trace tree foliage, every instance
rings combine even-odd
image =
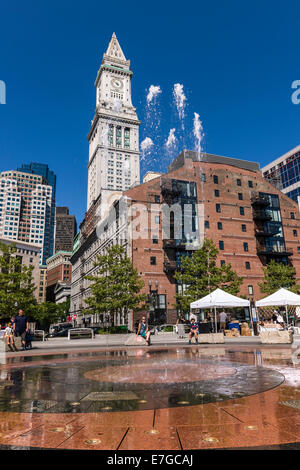
[[[240,286],[243,282],[243,278],[238,276],[236,272],[232,269],[231,264],[225,264],[219,267],[216,263],[218,254],[218,250],[212,240],[206,238],[201,249],[193,252],[192,256],[181,256],[181,266],[180,270],[176,272],[174,276],[180,285],[185,286],[184,292],[176,295],[177,304],[181,310],[185,312],[189,311],[190,303],[203,297],[217,288],[220,288],[229,293],[235,295],[239,292]]]
[[[39,325],[42,329],[48,330],[49,326],[58,322],[59,321],[64,321],[69,309],[69,301],[58,304],[51,302],[45,302],[35,307],[32,317]]]
[[[34,296],[34,292],[36,288],[33,282],[33,278],[32,273],[34,269],[32,265],[28,267],[22,264],[20,257],[17,254],[17,249],[15,244],[7,244],[0,241],[0,318],[9,319],[11,316],[16,315],[19,309],[23,310],[25,315],[31,317],[36,307],[37,302]]]
[[[94,265],[97,270],[95,275],[85,277],[92,282],[90,286],[92,294],[86,301],[90,309],[85,311],[89,314],[91,309],[98,313],[103,313],[112,315],[124,312],[133,309],[137,309],[142,301],[147,297],[139,292],[145,284],[138,274],[136,269],[133,268],[130,258],[127,256],[123,247],[119,245],[113,245],[107,250],[107,254],[102,256],[98,255],[96,263]]]
[[[281,288],[285,288],[290,290],[296,294],[300,289],[300,285],[297,285],[296,277],[296,271],[294,267],[290,265],[282,263],[279,263],[273,260],[263,269],[264,273],[264,277],[263,281],[259,285],[260,289],[262,293],[271,294],[275,292]]]

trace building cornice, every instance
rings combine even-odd
[[[96,88],[97,87],[103,70],[112,71],[113,71],[118,75],[126,75],[131,77],[133,76],[133,72],[131,70],[122,68],[120,67],[107,64],[106,65],[105,63],[101,65],[99,70],[98,71],[96,79],[94,84]]]
[[[133,125],[140,125],[141,121],[138,119],[120,116],[116,116],[103,114],[96,111],[94,117],[92,121],[91,128],[88,134],[87,139],[89,141],[94,130],[100,118],[111,122],[116,122],[124,124]]]

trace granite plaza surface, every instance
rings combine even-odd
[[[244,448],[273,449],[300,449],[300,368],[293,348],[289,345],[276,346],[231,344],[203,346],[180,345],[158,345],[147,347],[74,347],[57,351],[41,348],[23,353],[8,353],[0,368],[0,449],[42,449],[151,450],[236,449]]]

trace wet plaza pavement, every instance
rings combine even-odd
[[[246,448],[300,449],[300,367],[297,361],[292,361],[293,350],[288,346],[236,346],[129,348],[69,351],[55,354],[27,353],[23,356],[11,354],[0,367],[0,449],[48,448],[53,449],[158,450],[174,450]]]

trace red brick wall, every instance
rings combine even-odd
[[[300,280],[300,255],[296,250],[300,243],[300,217],[297,204],[263,179],[260,173],[221,164],[193,162],[189,161],[189,167],[185,166],[162,177],[196,182],[198,203],[204,203],[204,219],[209,221],[210,226],[205,231],[205,237],[213,239],[218,248],[220,239],[224,242],[224,250],[219,252],[217,263],[223,260],[231,263],[233,268],[244,280],[239,294],[249,296],[248,286],[252,284],[254,291],[254,301],[262,297],[258,284],[263,278],[262,261],[257,254],[255,233],[251,202],[251,192],[258,191],[275,194],[279,196],[283,227],[287,251],[293,251],[293,255],[290,259],[296,270],[297,276]],[[174,280],[163,272],[163,265],[165,254],[163,249],[161,225],[156,229],[159,236],[158,244],[153,244],[150,234],[150,222],[148,230],[149,235],[147,239],[132,240],[132,256],[133,264],[145,282],[144,293],[149,294],[149,280],[152,280],[152,289],[156,289],[154,281],[158,281],[158,294],[167,294],[167,322],[174,323],[176,316],[176,312],[174,308],[176,288]],[[161,195],[160,184],[161,177],[129,190],[125,194],[137,202],[146,205],[150,211],[150,205],[154,203],[154,195]],[[156,256],[156,265],[150,265],[150,256]],[[206,182],[202,183],[201,178],[201,172],[206,174]],[[248,243],[248,252],[244,252],[243,245],[244,241]],[[221,213],[216,212],[216,203],[221,204]],[[223,229],[218,231],[217,222],[222,222]],[[218,184],[213,183],[213,175],[218,176]],[[247,270],[245,266],[246,261],[250,262],[251,269]],[[142,316],[140,312],[134,315],[134,321]],[[215,197],[215,189],[219,190],[221,196]],[[242,193],[244,200],[238,200],[238,193]],[[240,207],[244,208],[245,214],[240,216]],[[246,232],[242,232],[242,224],[246,225]],[[295,220],[291,219],[290,212],[294,212]],[[241,179],[241,186],[237,186],[237,179]],[[293,234],[293,229],[297,229],[297,238]],[[252,181],[253,187],[249,187],[248,181]],[[157,227],[153,224],[152,229]]]

